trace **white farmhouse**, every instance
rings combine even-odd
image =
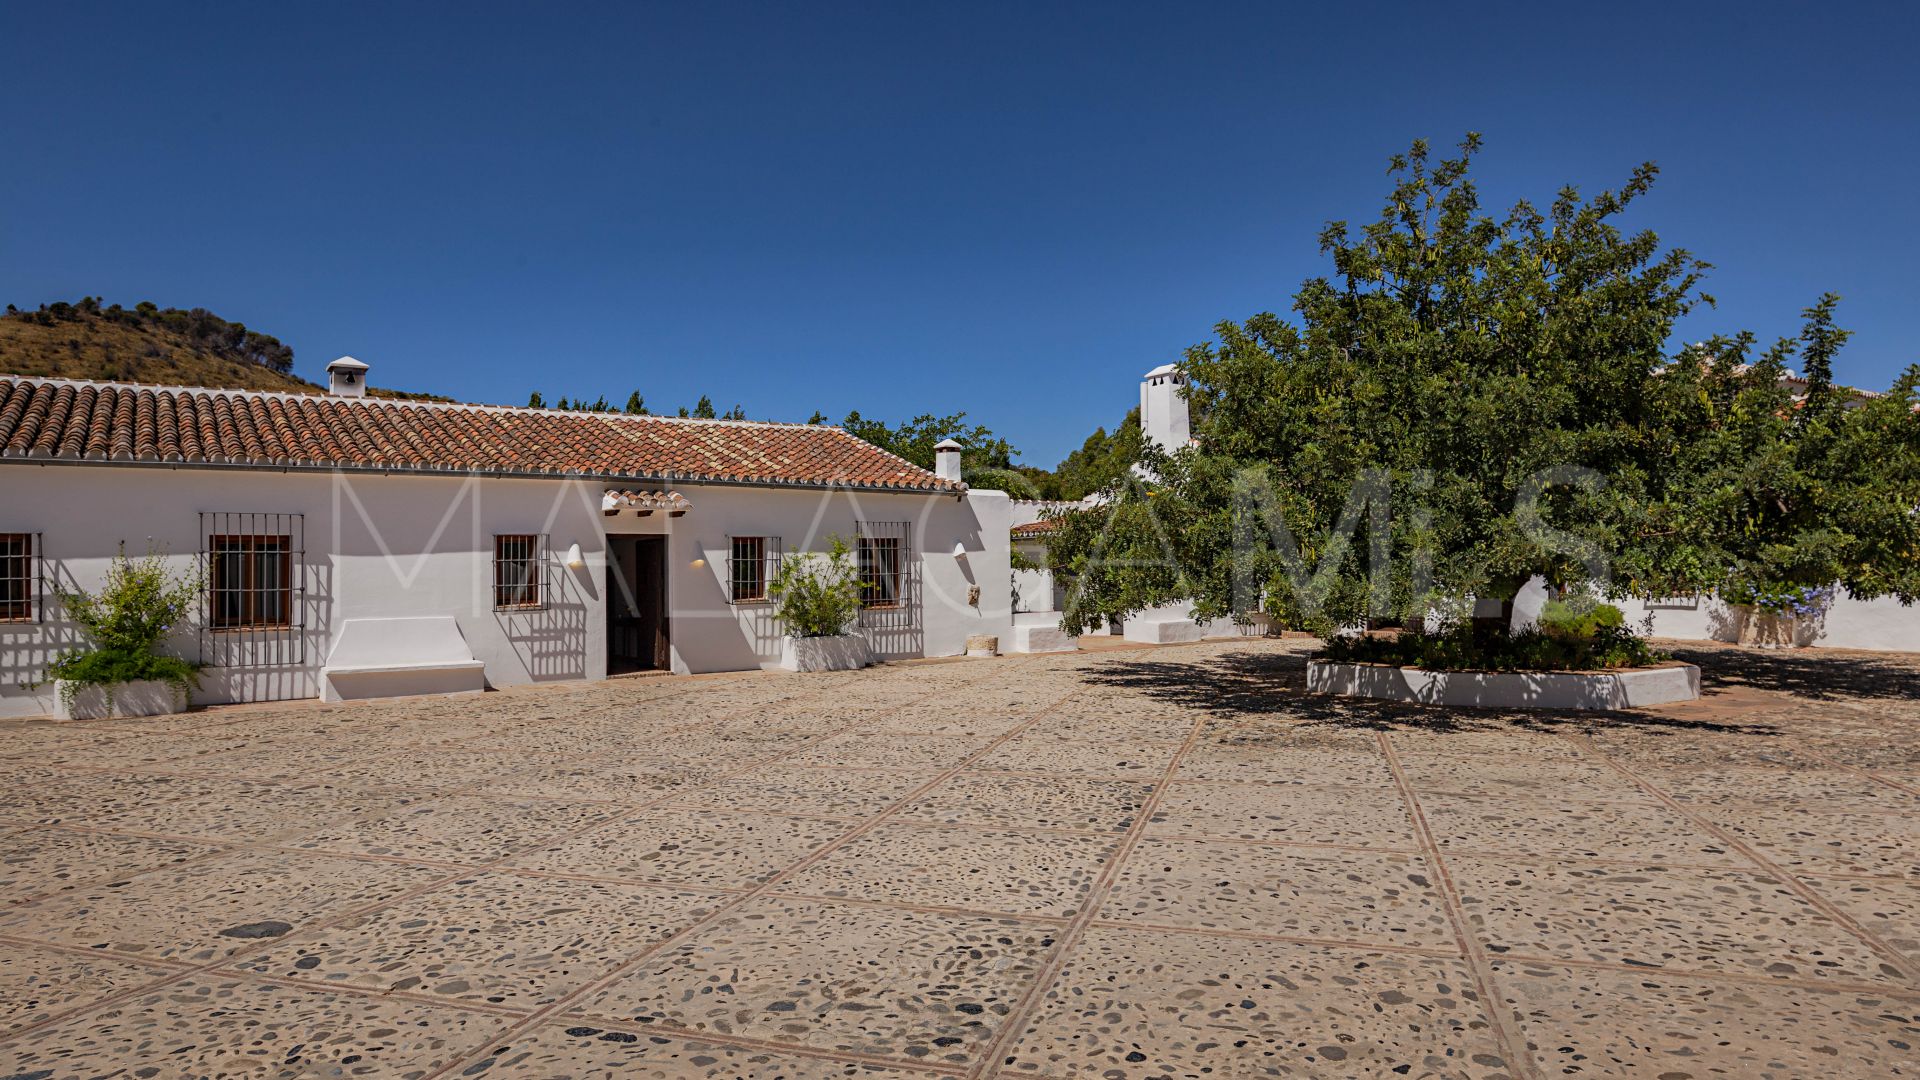
[[[327,396],[0,377],[0,717],[52,713],[54,688],[39,683],[48,660],[81,641],[53,589],[98,587],[114,554],[156,551],[206,578],[198,617],[169,647],[207,664],[199,700],[215,704],[588,679],[652,669],[691,673],[772,667],[781,659],[783,634],[766,587],[784,555],[823,548],[832,533],[854,545],[866,594],[858,631],[880,659],[962,654],[969,635],[1005,636],[1012,619],[1008,497],[961,484],[958,448],[945,448],[931,473],[833,427],[632,416],[367,398],[365,365],[346,357],[330,366]]]

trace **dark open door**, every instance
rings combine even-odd
[[[608,674],[665,669],[671,667],[666,594],[665,537],[609,537],[607,597],[608,627]]]

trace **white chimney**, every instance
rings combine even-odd
[[[1146,374],[1141,385],[1140,421],[1143,436],[1169,454],[1191,443],[1188,403],[1182,395],[1186,380],[1175,365],[1167,364],[1156,368]]]
[[[366,390],[366,372],[370,369],[368,365],[350,356],[342,356],[328,365],[329,393],[335,396],[350,397],[363,397]]]
[[[961,482],[962,470],[963,445],[950,438],[939,442],[935,448],[935,459],[934,472],[939,478],[956,484]]]

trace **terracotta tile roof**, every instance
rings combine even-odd
[[[616,489],[607,491],[603,497],[603,510],[611,514],[623,509],[633,509],[648,513],[657,510],[664,510],[677,517],[691,508],[691,502],[677,491],[660,492],[656,491]]]
[[[1045,519],[1013,526],[1010,530],[1010,537],[1016,540],[1042,538],[1057,530],[1058,522]]]
[[[827,426],[651,417],[263,392],[85,382],[0,374],[0,462],[14,459],[99,462],[163,462],[224,466],[347,468],[526,476],[567,476],[872,488],[936,492],[964,489],[837,428]]]

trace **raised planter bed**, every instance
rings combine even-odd
[[[55,681],[54,718],[62,720],[86,720],[173,714],[184,711],[189,703],[170,684],[157,681],[140,681],[117,684],[113,689],[111,710],[108,706],[106,691],[98,687],[83,688],[73,696],[71,709],[66,704],[65,681]]]
[[[780,667],[786,671],[805,672],[851,670],[865,667],[872,663],[871,652],[865,639],[858,635],[829,636],[797,638],[791,637],[784,638]]]
[[[1694,700],[1699,697],[1700,671],[1697,666],[1677,662],[1653,667],[1597,672],[1495,672],[1439,671],[1389,665],[1312,660],[1308,665],[1308,691],[1413,703],[1464,707],[1614,710]]]

